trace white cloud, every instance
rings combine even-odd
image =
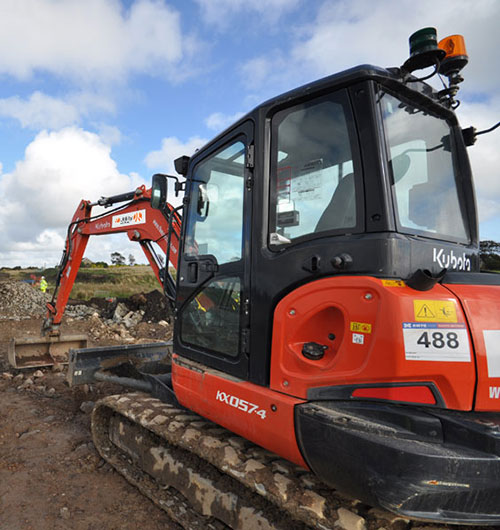
[[[230,18],[245,12],[252,12],[258,14],[258,18],[253,21],[257,24],[264,22],[274,23],[284,14],[293,11],[301,2],[301,0],[255,0],[251,1],[243,0],[196,0],[202,11],[202,17],[205,23],[217,26],[219,28],[226,28],[230,23]]]
[[[245,114],[242,112],[238,112],[232,115],[225,114],[220,112],[213,113],[205,119],[205,125],[210,129],[219,132],[223,130],[231,125],[241,118]]]
[[[97,128],[98,129],[98,133],[103,142],[107,145],[118,145],[122,142],[123,138],[122,134],[118,127],[105,124],[99,124]]]
[[[78,122],[80,118],[80,113],[74,106],[66,102],[38,92],[34,92],[27,100],[23,100],[17,96],[0,99],[0,116],[10,117],[18,120],[23,128],[39,129],[43,128],[58,129]]]
[[[207,140],[197,136],[195,137],[191,137],[187,142],[183,143],[175,137],[170,137],[162,139],[162,144],[160,150],[153,151],[147,154],[145,158],[145,162],[148,168],[159,170],[166,173],[175,173],[174,160],[183,155],[191,156],[194,152],[205,144]]]
[[[79,124],[83,118],[95,112],[113,113],[115,109],[114,103],[107,95],[90,92],[82,92],[70,93],[62,98],[56,98],[35,90],[26,100],[16,96],[0,99],[0,116],[17,119],[22,127],[36,130],[47,129],[57,130],[67,126]],[[115,130],[114,136],[116,141],[117,135]]]
[[[59,260],[67,227],[81,199],[95,200],[101,196],[131,191],[144,182],[136,175],[125,175],[120,173],[110,155],[110,147],[96,134],[72,126],[56,132],[41,131],[26,149],[24,159],[18,162],[11,173],[3,174],[0,183],[0,232],[2,236],[0,243],[0,263],[29,264],[35,259],[40,263],[54,263]]]
[[[20,79],[27,79],[39,70],[86,83],[122,80],[132,73],[144,73],[163,76],[176,75],[175,66],[186,59],[185,54],[193,52],[193,40],[182,35],[179,13],[167,5],[164,0],[137,0],[126,10],[118,0],[66,0],[62,1],[44,0],[4,0],[0,8],[0,73],[8,74]]]
[[[472,9],[469,0],[457,0],[450,11],[449,5],[428,0],[417,2],[410,0],[381,0],[375,3],[371,0],[339,1],[328,0],[323,3],[310,24],[294,28],[286,52],[272,51],[248,61],[242,68],[244,81],[253,85],[275,85],[279,90],[360,64],[372,63],[382,66],[399,66],[408,58],[408,38],[414,31],[427,26],[436,26],[439,39],[451,34],[460,33],[464,35],[471,61],[464,72],[466,79],[464,85],[468,90],[483,91],[499,89],[500,71],[491,66],[497,63],[496,51],[500,44],[500,32],[496,31],[500,15],[500,3],[493,0],[478,0]]]

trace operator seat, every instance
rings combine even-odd
[[[355,197],[354,174],[350,173],[343,178],[336,188],[329,203],[322,214],[315,228],[315,232],[319,232],[345,228],[353,228],[356,224],[356,208]]]

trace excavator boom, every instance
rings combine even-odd
[[[175,282],[169,270],[170,266],[176,269],[181,225],[181,218],[177,208],[165,202],[160,209],[151,208],[151,188],[147,189],[144,185],[131,192],[109,197],[104,197],[93,203],[84,199],[80,202],[68,227],[65,246],[59,268],[52,300],[47,303],[47,313],[42,325],[43,338],[17,338],[12,340],[9,347],[9,361],[15,368],[25,368],[51,365],[55,363],[68,363],[68,349],[86,348],[87,344],[86,336],[61,336],[59,329],[69,297],[80,267],[90,236],[126,233],[129,239],[139,243],[162,289],[170,300],[175,299]],[[121,204],[108,212],[92,215],[93,206],[111,207],[117,204]],[[164,265],[152,244],[157,244],[163,253]],[[154,175],[158,178],[166,178],[162,175]]]

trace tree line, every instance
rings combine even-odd
[[[500,243],[495,241],[490,240],[480,241],[480,249],[481,269],[483,270],[500,271]]]

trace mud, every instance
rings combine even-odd
[[[117,386],[100,384],[74,389],[68,388],[64,373],[45,370],[35,378],[36,370],[23,371],[22,378],[14,379],[21,372],[9,369],[7,361],[7,343],[12,337],[38,336],[42,319],[25,317],[21,320],[0,320],[0,530],[116,530],[121,529],[161,530],[179,529],[165,513],[146,498],[99,457],[91,441],[89,407],[103,396],[123,391]],[[167,330],[155,324],[142,323],[133,331],[138,334],[137,341],[163,336]],[[63,333],[73,334],[88,333],[92,321],[74,321],[63,324]],[[97,338],[92,344],[115,344],[120,341]],[[29,378],[33,384],[26,384]]]

